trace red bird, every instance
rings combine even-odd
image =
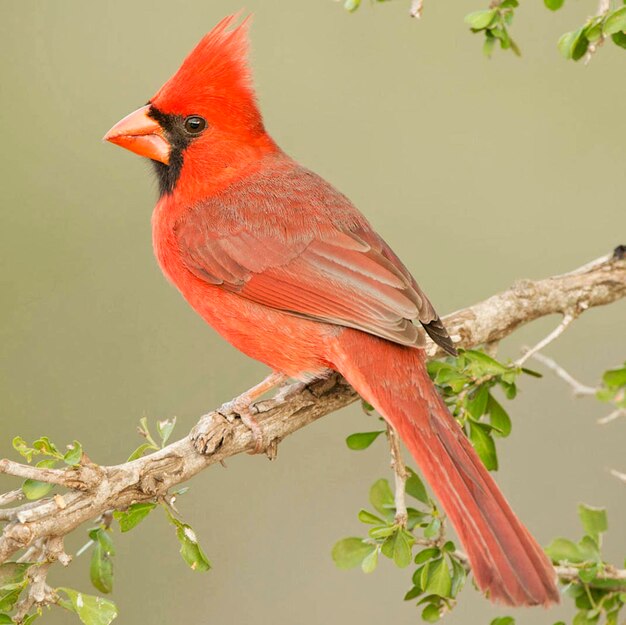
[[[246,397],[248,403],[286,378],[310,379],[336,370],[394,427],[414,458],[451,521],[469,557],[476,581],[492,600],[512,605],[546,605],[559,601],[554,572],[544,553],[514,513],[441,399],[425,370],[424,331],[449,353],[455,354],[453,344],[431,303],[401,261],[351,202],[331,185],[287,156],[266,132],[253,92],[247,60],[247,23],[234,27],[236,16],[228,16],[206,35],[149,103],[121,120],[104,138],[152,160],[160,185],[160,197],[152,217],[154,250],[163,271],[198,314],[240,351],[268,365],[275,373]],[[246,416],[245,405],[235,407]]]

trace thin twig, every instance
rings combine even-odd
[[[7,505],[16,501],[24,500],[25,496],[24,492],[20,489],[15,489],[17,490],[10,491],[4,494],[0,495],[0,506]]]
[[[391,467],[394,473],[394,478],[395,488],[394,499],[396,511],[395,522],[402,527],[406,527],[408,516],[405,494],[405,487],[408,476],[407,470],[401,454],[400,443],[399,437],[391,425],[387,424],[387,435],[389,443],[391,459]]]
[[[418,19],[421,18],[423,10],[423,0],[411,0],[410,10],[409,12],[410,16]]]
[[[68,486],[72,481],[69,476],[69,471],[49,468],[36,467],[15,462],[5,458],[0,460],[0,473],[22,478],[35,480],[58,485]]]
[[[593,55],[598,49],[600,47],[603,45],[606,38],[602,32],[599,37],[595,42],[590,42],[583,60],[584,64],[586,65],[590,62]],[[596,12],[596,16],[601,16],[605,14],[609,11],[610,7],[610,0],[599,0],[598,7]]]
[[[572,389],[575,396],[587,396],[596,394],[596,388],[585,385],[574,378],[562,367],[552,359],[540,353],[534,353],[532,357],[554,372],[557,376],[566,382]]]
[[[618,479],[626,483],[626,473],[621,472],[614,469],[610,470],[611,475],[612,475]]]
[[[514,364],[520,368],[525,362],[539,352],[548,345],[559,337],[570,325],[576,319],[577,315],[570,313],[565,313],[561,322],[556,328],[534,346],[526,351]]]
[[[604,425],[613,421],[621,417],[626,417],[626,409],[618,408],[605,417],[598,419],[597,424]]]

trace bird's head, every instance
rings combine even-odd
[[[247,63],[249,18],[234,28],[238,13],[225,18],[204,37],[184,61],[178,71],[168,80],[148,103],[124,118],[109,130],[104,139],[152,160],[158,176],[162,194],[171,193],[177,185],[182,175],[197,182],[203,180],[216,182],[234,172],[275,146],[265,131],[252,86],[250,71]]]

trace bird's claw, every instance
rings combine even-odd
[[[233,423],[238,417],[250,431],[252,435],[254,443],[254,448],[248,453],[253,454],[263,453],[266,449],[262,429],[253,415],[259,412],[254,403],[248,403],[244,401],[232,400],[222,405],[218,411],[229,423]]]

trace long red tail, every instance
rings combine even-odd
[[[453,525],[468,556],[477,584],[492,600],[510,605],[548,605],[559,600],[554,571],[542,550],[511,509],[504,497],[440,397],[428,376],[421,350],[402,347],[357,331],[345,330],[337,341],[333,364],[365,400],[372,404],[396,430],[413,457]]]

